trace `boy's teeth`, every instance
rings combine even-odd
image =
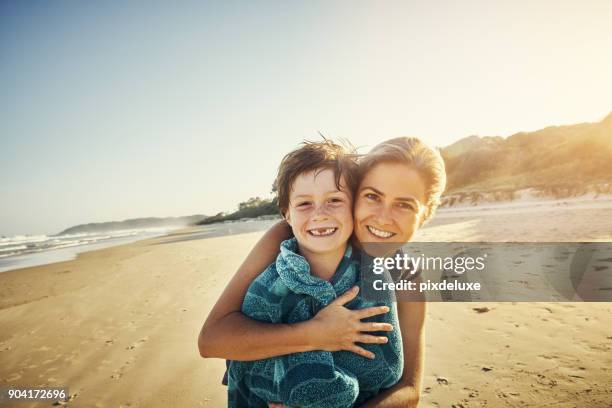
[[[321,228],[319,229],[314,229],[310,230],[310,232],[312,235],[319,236],[323,236],[333,234],[331,233],[335,232],[336,228]]]
[[[374,235],[381,238],[388,238],[394,235],[396,235],[395,234],[391,232],[385,231],[375,228],[371,226],[367,226],[368,230]]]

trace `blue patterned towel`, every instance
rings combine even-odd
[[[267,407],[267,402],[281,402],[290,407],[356,407],[399,381],[403,367],[403,356],[396,304],[391,301],[374,303],[358,296],[346,306],[350,309],[360,309],[373,306],[388,305],[391,312],[363,320],[375,322],[387,322],[394,326],[394,332],[385,333],[389,340],[387,344],[359,344],[377,357],[371,360],[348,351],[331,352],[317,351],[290,354],[269,359],[253,361],[231,361],[229,369],[228,407]],[[244,314],[256,320],[274,323],[293,323],[305,321],[314,317],[318,311],[359,282],[359,253],[353,254],[350,244],[337,270],[330,282],[311,275],[307,260],[298,254],[297,241],[293,238],[282,243],[280,253],[275,263],[269,266],[249,287],[242,308]]]

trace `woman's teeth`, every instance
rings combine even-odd
[[[319,229],[314,229],[308,230],[309,233],[315,236],[327,236],[332,234],[338,229],[336,228],[317,228]]]
[[[377,237],[382,238],[389,238],[395,235],[395,233],[390,232],[381,230],[368,225],[367,228],[371,233]]]

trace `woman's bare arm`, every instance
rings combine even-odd
[[[424,325],[426,310],[426,302],[398,302],[398,315],[403,345],[404,361],[404,367],[402,377],[398,383],[365,403],[362,407],[376,407],[380,408],[403,407],[416,407],[419,401],[423,371],[424,357]]]
[[[315,350],[325,350],[329,351],[348,350],[370,358],[374,357],[372,353],[355,344],[355,342],[374,343],[382,343],[386,341],[385,336],[375,336],[361,333],[365,331],[388,331],[393,329],[391,325],[379,323],[363,323],[360,319],[387,312],[384,308],[377,307],[354,311],[348,309],[343,306],[357,295],[357,290],[347,292],[318,313],[312,320],[295,324],[273,324],[256,321],[247,317],[241,313],[242,302],[251,282],[276,259],[281,241],[290,237],[290,228],[284,221],[276,224],[266,232],[251,251],[223,292],[211,311],[200,332],[198,339],[198,346],[201,357],[214,357],[245,361],[262,359],[291,353]]]
[[[293,327],[289,325],[276,325],[275,330],[265,330],[270,324],[249,319],[240,312],[242,303],[250,283],[274,261],[279,251],[280,242],[290,237],[289,225],[284,222],[279,222],[267,231],[251,251],[225,289],[208,316],[202,328],[198,338],[198,347],[202,357],[219,357],[237,360],[250,360],[272,357],[256,346],[265,343],[274,344],[274,350],[289,352],[296,350],[305,351],[307,336],[299,332],[301,327]]]

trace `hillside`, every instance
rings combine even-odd
[[[533,132],[521,132],[505,138],[469,136],[441,150],[447,169],[448,181],[447,194],[462,192],[473,192],[510,191],[527,188],[546,189],[577,186],[594,185],[612,182],[612,113],[600,122],[561,126],[552,126]]]
[[[510,201],[525,195],[559,198],[589,194],[612,194],[612,113],[600,122],[548,127],[532,132],[520,132],[505,138],[500,136],[468,136],[440,150],[446,165],[448,182],[441,206],[450,206],[465,202],[473,204],[483,201]],[[200,221],[199,225],[279,214],[275,200],[264,200],[256,197],[239,204],[237,211],[230,213],[220,213]]]
[[[90,233],[94,233],[110,231],[138,229],[156,228],[177,227],[191,225],[206,218],[206,215],[198,215],[158,218],[153,217],[130,219],[122,221],[118,221],[83,224],[71,227],[61,232],[60,235],[67,234]]]

